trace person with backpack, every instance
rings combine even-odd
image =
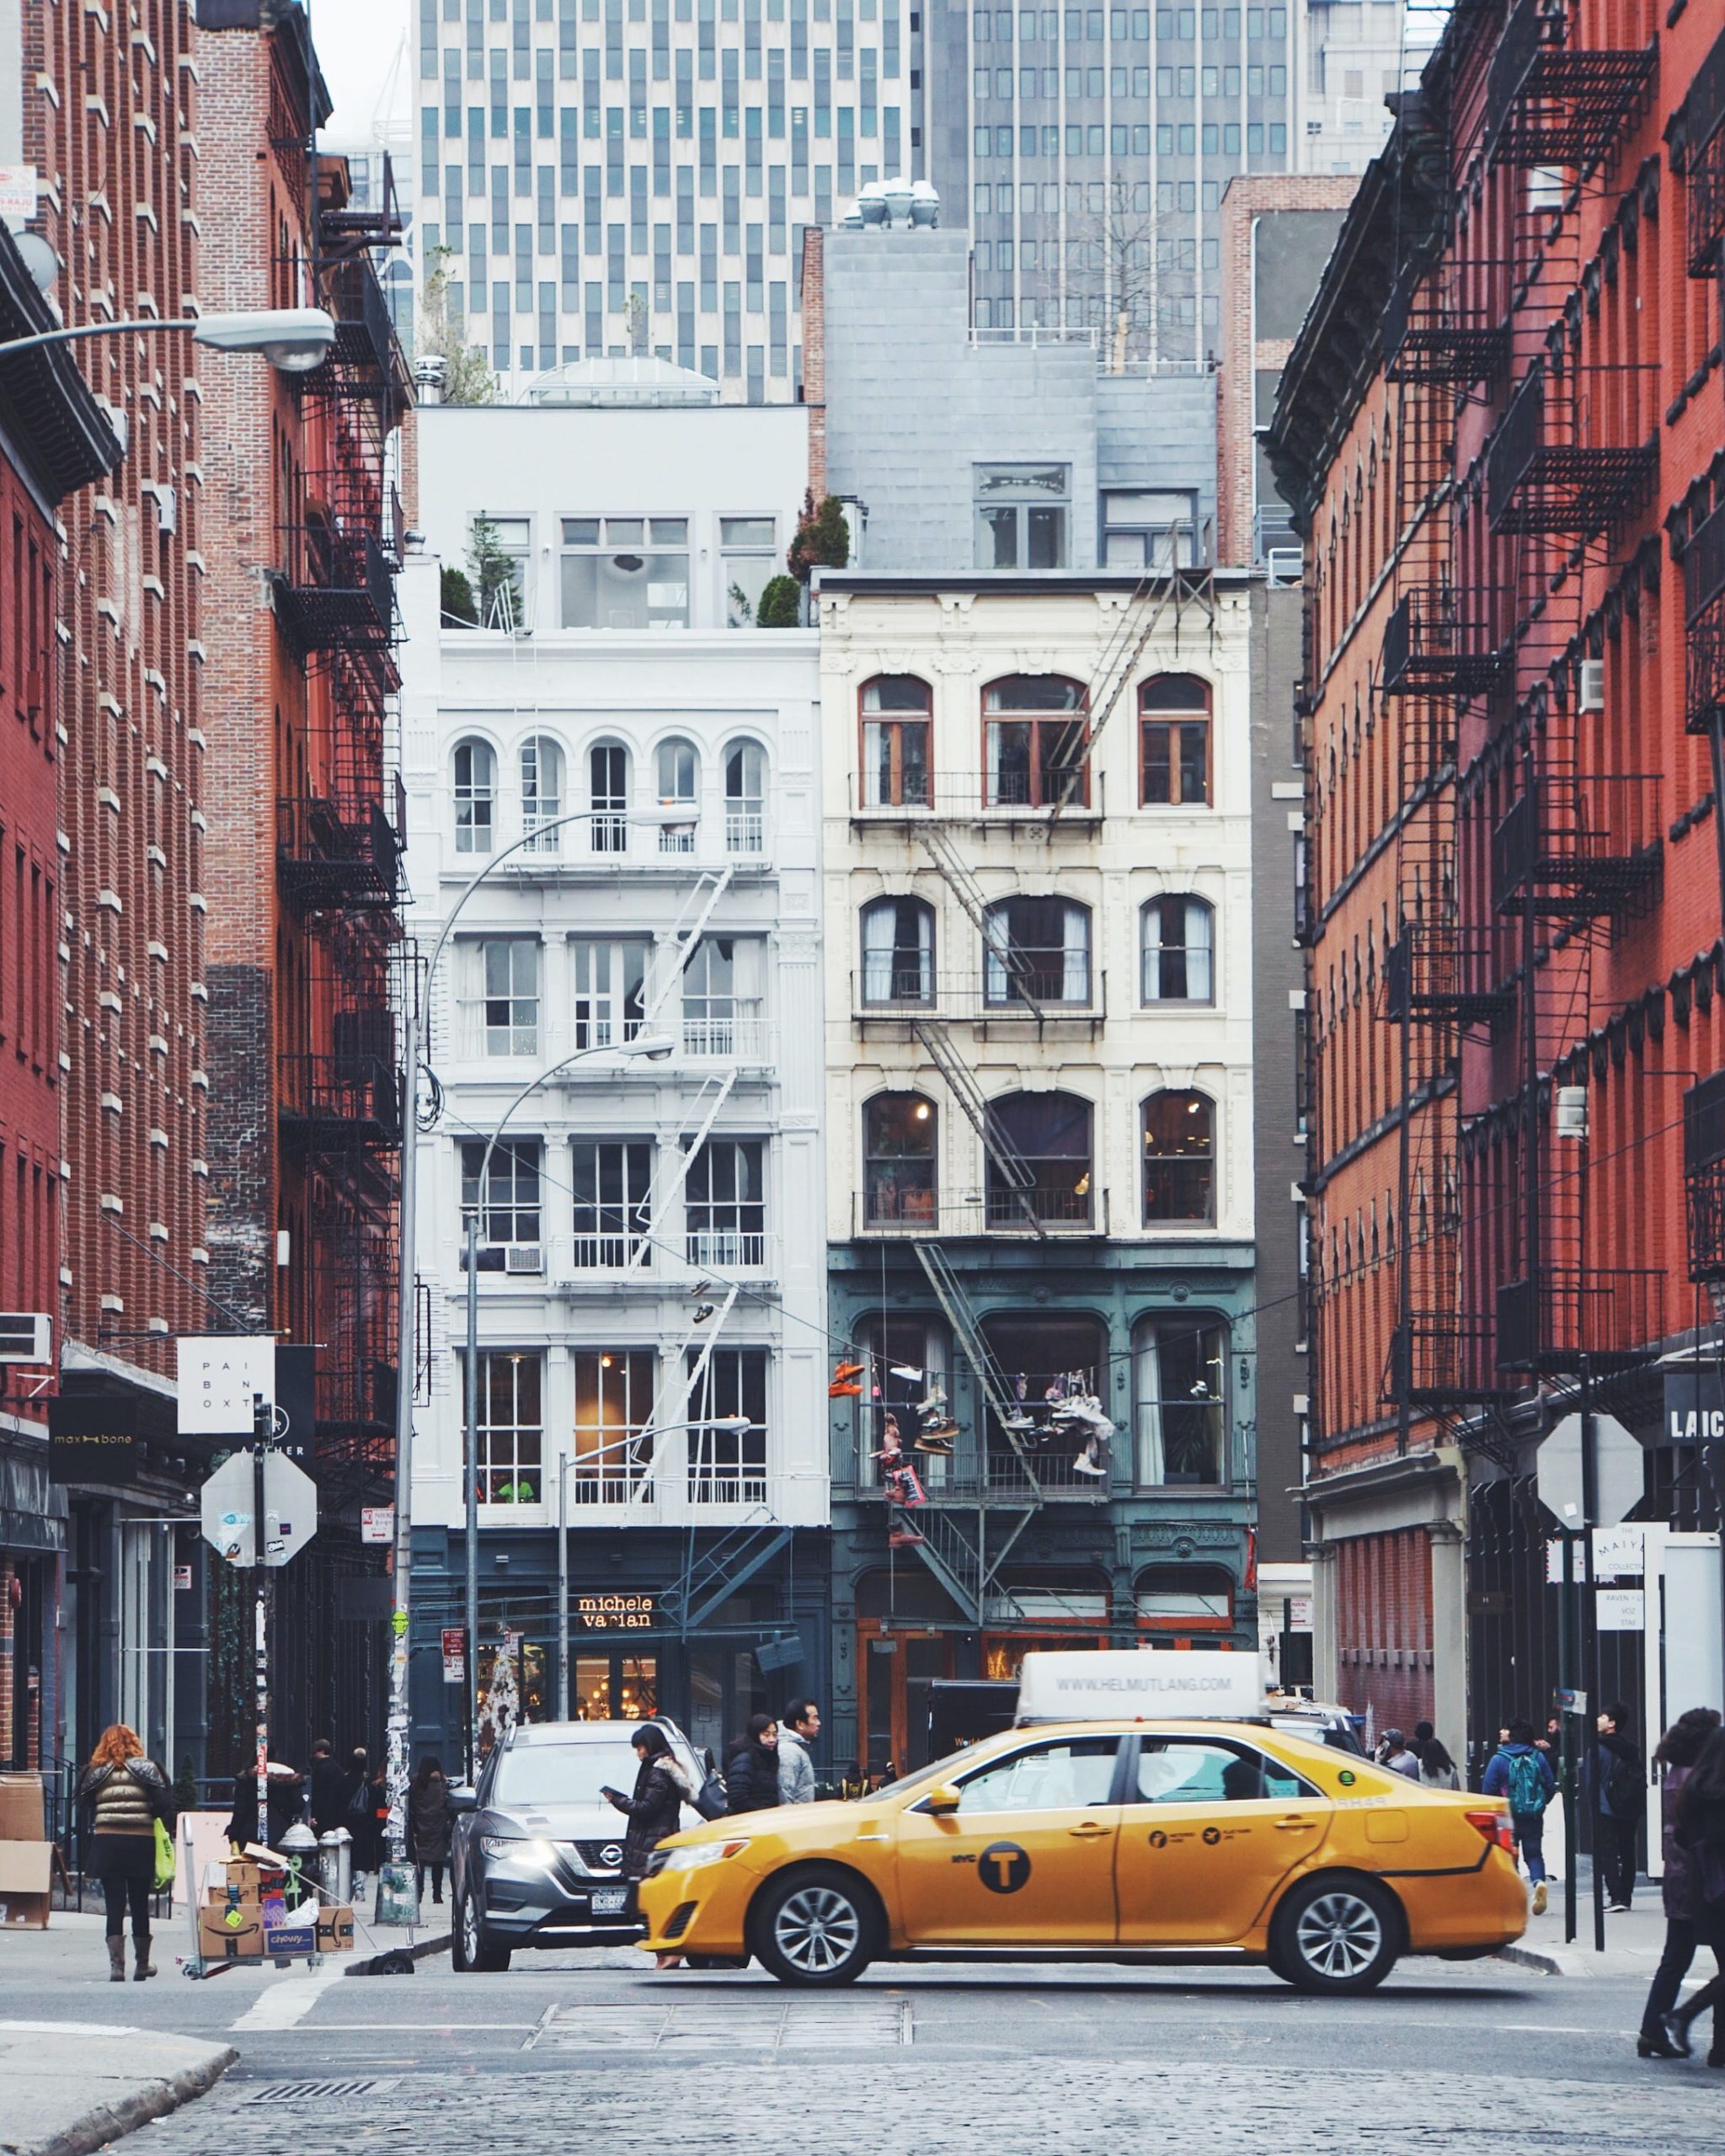
[[[1532,1725],[1519,1718],[1501,1732],[1499,1743],[1487,1767],[1482,1783],[1482,1794],[1507,1798],[1518,1853],[1525,1863],[1532,1891],[1531,1913],[1542,1915],[1548,1903],[1548,1884],[1543,1849],[1545,1815],[1557,1784],[1548,1757],[1535,1745]]]
[[[1660,1775],[1663,1858],[1662,1899],[1667,1923],[1664,1950],[1645,2006],[1637,2041],[1637,2056],[1643,2059],[1682,2056],[1665,2032],[1665,2016],[1676,2007],[1683,1980],[1694,1960],[1696,1946],[1695,1913],[1696,1881],[1689,1850],[1679,1837],[1680,1800],[1685,1786],[1706,1744],[1722,1721],[1719,1712],[1709,1706],[1689,1709],[1668,1729],[1655,1753],[1653,1763]]]
[[[1683,1788],[1677,1806],[1676,1839],[1686,1854],[1693,1882],[1690,1904],[1696,1941],[1712,1948],[1719,1972],[1685,2003],[1663,2015],[1663,2030],[1675,2055],[1690,2056],[1690,2028],[1709,2005],[1714,2009],[1714,2038],[1706,2062],[1714,2068],[1725,2068],[1725,1729],[1717,1728],[1711,1732]]]
[[[162,1768],[145,1754],[142,1740],[130,1726],[117,1723],[108,1726],[99,1740],[77,1790],[88,1833],[87,1868],[102,1884],[106,1914],[105,1928],[110,1982],[125,1981],[125,1922],[129,1909],[135,1952],[134,1981],[143,1982],[156,1973],[151,1960],[151,1900],[158,1872],[157,1824],[161,1822],[172,1837],[176,1816],[172,1791]]]
[[[1596,1725],[1596,1738],[1589,1755],[1588,1779],[1593,1808],[1596,1860],[1601,1869],[1609,1908],[1612,1913],[1628,1913],[1637,1870],[1637,1845],[1646,1792],[1646,1780],[1640,1752],[1628,1732],[1631,1717],[1627,1706],[1617,1701],[1599,1714]]]

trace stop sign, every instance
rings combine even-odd
[[[200,1521],[203,1535],[225,1560],[238,1567],[250,1567],[258,1562],[255,1541],[256,1464],[254,1452],[236,1452],[206,1479],[200,1491]],[[318,1492],[311,1478],[281,1453],[271,1450],[264,1454],[264,1513],[263,1562],[268,1566],[284,1566],[316,1534]]]

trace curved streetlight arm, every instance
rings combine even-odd
[[[72,326],[0,343],[0,358],[6,358],[32,350],[99,336],[146,331],[196,330],[200,318],[160,318],[152,317]]]

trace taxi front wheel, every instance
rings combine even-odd
[[[768,1884],[756,1904],[751,1920],[752,1946],[762,1964],[778,1981],[800,1986],[836,1986],[854,1981],[869,1964],[877,1948],[878,1914],[871,1896],[855,1876],[835,1866],[799,1870]]]
[[[1401,1936],[1400,1913],[1385,1889],[1366,1880],[1319,1878],[1302,1882],[1287,1896],[1278,1910],[1272,1932],[1268,1960],[1276,1975],[1308,1993],[1342,1995],[1367,1992],[1383,1982],[1397,1958]]]

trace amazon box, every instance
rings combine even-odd
[[[45,1841],[44,1794],[41,1775],[35,1773],[0,1773],[0,1842],[40,1843]]]
[[[349,1905],[331,1905],[320,1909],[317,1919],[318,1951],[321,1953],[354,1951],[355,1942],[354,1911]]]
[[[0,1840],[0,1929],[45,1929],[48,1925],[52,1846],[44,1840]]]
[[[261,1867],[252,1859],[233,1858],[206,1865],[204,1875],[204,1903],[208,1907],[226,1907],[231,1888],[237,1889],[242,1902],[254,1903],[261,1899],[264,1890],[264,1874]]]
[[[198,1952],[204,1960],[259,1959],[264,1953],[264,1933],[260,1908],[254,1902],[218,1910],[207,1906],[200,1910],[198,1919]]]

